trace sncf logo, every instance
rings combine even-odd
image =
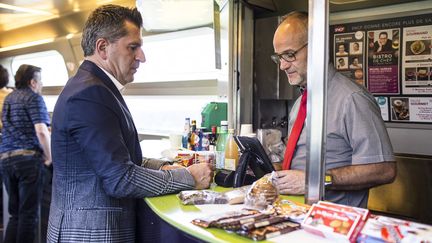
[[[340,27],[335,27],[335,33],[345,32],[343,31],[345,31],[345,27],[343,26],[338,26]]]

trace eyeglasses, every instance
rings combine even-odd
[[[280,60],[282,59],[286,61],[287,62],[292,62],[296,60],[296,54],[308,44],[307,41],[305,44],[296,50],[294,51],[290,50],[282,53],[280,54],[274,53],[276,54],[271,55],[271,59],[277,64],[280,64]]]

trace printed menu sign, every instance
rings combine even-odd
[[[375,98],[380,108],[382,119],[385,121],[389,121],[389,115],[388,102],[388,98],[386,97],[380,96]]]
[[[402,60],[403,67],[402,72],[402,89],[404,94],[432,94],[432,54],[431,50],[432,46],[431,44],[432,38],[432,24],[427,26],[422,26],[406,28],[403,31],[403,37],[404,41],[403,46],[403,52],[404,54]]]
[[[368,40],[368,88],[371,93],[378,94],[399,94],[399,87],[398,83],[399,77],[399,43],[400,39],[399,34],[399,29],[390,29],[388,30],[381,30],[369,31],[367,32]]]
[[[358,83],[365,86],[364,75],[364,32],[362,31],[356,31],[358,32],[339,34],[335,34],[334,43],[334,60],[335,60],[334,64],[336,69],[340,72],[349,77],[353,79]]]
[[[432,123],[431,107],[432,91],[432,13],[409,16],[371,20],[337,24],[330,26],[330,36],[333,40],[330,45],[330,58],[338,72],[365,86],[375,97],[380,108],[383,120],[390,122],[415,123]]]
[[[391,100],[392,111],[391,118],[392,121],[409,122],[415,122],[432,123],[432,97],[392,97]]]

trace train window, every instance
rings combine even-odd
[[[146,58],[146,62],[140,66],[135,76],[135,83],[146,82],[157,82],[176,81],[191,80],[216,79],[218,71],[215,67],[215,46],[213,29],[208,27],[194,29],[147,36],[143,36],[143,48]]]
[[[14,74],[17,71],[20,65],[25,64],[29,64],[43,68],[41,74],[44,87],[53,86],[61,86],[65,85],[68,79],[68,74],[64,60],[61,54],[54,50],[49,50],[51,51],[46,51],[28,54],[22,55],[17,56],[12,59],[12,70]]]
[[[206,104],[216,99],[216,97],[208,96],[124,96],[126,102],[133,117],[137,129],[140,134],[161,135],[166,136],[172,133],[182,133],[184,126],[184,118],[189,117],[192,119],[197,120],[197,124],[201,124],[201,111]]]

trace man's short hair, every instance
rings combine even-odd
[[[281,24],[287,20],[288,19],[297,19],[301,24],[303,28],[298,31],[301,31],[303,35],[302,37],[305,38],[304,42],[306,42],[308,37],[308,13],[303,11],[293,11],[289,13],[283,16],[282,16],[280,24]]]
[[[30,82],[34,77],[34,73],[39,72],[41,72],[41,69],[42,68],[31,65],[23,64],[18,69],[15,75],[15,86],[18,90],[19,89],[25,88],[30,86]]]
[[[388,33],[386,32],[380,32],[379,34],[379,38],[381,35],[385,35],[386,39],[388,37]]]
[[[5,87],[5,85],[6,87],[9,81],[9,74],[6,68],[4,68],[1,64],[0,67],[0,89]]]
[[[137,8],[130,8],[109,4],[108,5],[104,5],[98,8],[91,13],[84,26],[81,44],[85,57],[93,55],[96,47],[96,41],[100,38],[104,38],[112,43],[125,36],[128,34],[127,30],[125,26],[125,21],[129,21],[139,28],[142,28],[142,18]]]

